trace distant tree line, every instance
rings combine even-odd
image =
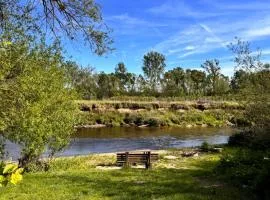
[[[252,85],[259,84],[261,88],[269,87],[264,80],[270,77],[269,64],[258,63],[263,67],[258,71],[249,71],[239,67],[235,72],[232,78],[230,78],[221,73],[221,68],[219,60],[206,60],[201,66],[201,70],[197,69],[184,69],[181,67],[176,67],[165,72],[166,64],[165,56],[157,52],[152,51],[144,55],[142,68],[143,74],[138,75],[133,73],[128,72],[126,66],[122,61],[117,64],[113,73],[104,73],[106,72],[95,73],[93,68],[89,67],[83,67],[74,62],[68,61],[65,65],[66,74],[71,80],[72,84],[71,87],[73,87],[83,99],[100,99],[118,96],[154,96],[158,97],[205,96],[219,96],[229,94],[238,94],[238,93],[250,91]],[[237,50],[230,47],[229,48],[233,51]],[[241,62],[239,59],[237,63]],[[249,60],[247,57],[245,60]],[[256,81],[257,79],[262,81]]]

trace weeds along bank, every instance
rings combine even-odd
[[[77,101],[80,111],[80,119],[78,125],[80,127],[99,127],[100,125],[107,126],[137,126],[141,127],[148,126],[156,127],[163,126],[169,126],[194,127],[199,126],[203,127],[240,126],[244,126],[248,124],[248,121],[244,119],[243,114],[246,104],[233,101],[124,101],[104,100],[102,101]]]

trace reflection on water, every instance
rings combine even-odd
[[[74,137],[68,149],[59,155],[67,156],[70,155],[78,155],[92,153],[128,151],[135,150],[150,149],[155,150],[159,149],[189,147],[198,146],[205,141],[212,144],[218,144],[227,143],[228,138],[234,130],[229,128],[198,128],[194,129],[178,128],[124,128],[119,127],[117,128],[85,129],[81,129]]]
[[[70,144],[66,150],[58,154],[58,156],[64,156],[83,155],[91,153],[101,153],[125,151],[148,149],[155,150],[159,149],[189,147],[198,146],[205,141],[212,144],[218,144],[227,143],[228,138],[235,130],[228,128],[197,128],[193,129],[177,128],[124,128],[118,127],[120,128],[110,128],[88,129],[84,129],[78,130],[77,134],[73,136]],[[19,148],[16,145],[8,143],[7,148],[13,158],[18,157]]]

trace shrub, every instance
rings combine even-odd
[[[224,152],[222,156],[219,164],[216,169],[216,173],[221,174],[221,177],[228,181],[229,181],[236,185],[240,187],[245,187],[256,193],[257,196],[259,196],[259,199],[269,199],[270,195],[269,185],[270,169],[270,163],[269,159],[270,151],[257,151],[249,149],[236,149],[238,150]]]
[[[251,143],[253,139],[253,137],[250,131],[248,132],[243,132],[237,133],[229,137],[228,144],[231,146],[243,146],[247,147],[250,146]]]
[[[270,149],[270,137],[267,130],[266,132],[263,131],[261,132],[257,130],[255,132],[251,130],[247,130],[249,131],[243,131],[239,133],[237,133],[229,137],[228,145],[233,146],[247,147],[256,150],[265,150]]]
[[[207,152],[213,147],[209,144],[210,143],[205,142],[203,142],[200,148],[202,150],[200,151]]]
[[[161,123],[159,119],[157,118],[150,118],[144,121],[146,122],[143,123],[147,124],[152,127],[156,127],[160,126]]]
[[[3,162],[1,163],[0,164],[0,187],[6,186],[9,183],[11,183],[15,185],[23,180],[22,179],[23,168],[18,168],[18,165],[13,163],[5,164]]]

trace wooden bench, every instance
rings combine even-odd
[[[122,166],[129,167],[130,165],[139,164],[145,164],[145,167],[146,169],[151,168],[152,162],[157,161],[158,159],[158,154],[154,154],[149,151],[148,152],[138,153],[131,153],[127,152],[123,153],[117,153],[117,164]]]

